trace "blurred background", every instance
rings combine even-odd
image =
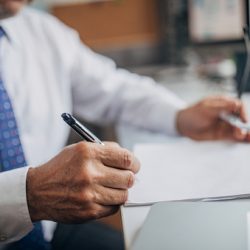
[[[119,67],[124,67],[134,72],[153,77],[158,83],[167,87],[188,102],[193,102],[205,96],[212,94],[220,94],[235,95],[242,76],[246,59],[246,50],[243,38],[243,29],[249,22],[249,4],[247,0],[98,0],[34,0],[34,7],[51,13],[70,26],[78,31],[84,43],[97,52],[114,59]],[[157,139],[161,140],[162,136],[154,135],[147,139],[149,135],[141,132],[128,132],[128,128],[90,128],[103,140],[117,140],[124,146],[131,149],[134,142],[143,142]],[[121,229],[121,220],[117,219],[104,219],[116,227]],[[249,85],[246,90],[250,90]]]
[[[148,74],[156,74],[165,66],[179,68],[183,70],[187,67],[193,66],[204,77],[213,77],[217,80],[234,76],[237,72],[236,64],[240,53],[244,51],[242,28],[246,25],[248,16],[247,0],[147,0],[49,0],[35,0],[34,6],[52,13],[64,22],[78,31],[83,41],[94,50],[115,59],[118,66],[132,68],[147,66],[143,73]],[[155,66],[164,66],[157,70]],[[154,66],[152,72],[149,66]]]

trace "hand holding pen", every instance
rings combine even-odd
[[[27,198],[27,202],[32,222],[43,220],[49,220],[64,223],[83,223],[89,220],[111,215],[118,210],[120,205],[126,202],[128,195],[128,189],[133,185],[135,172],[138,172],[140,166],[138,161],[132,153],[125,149],[113,143],[107,143],[103,146],[101,141],[74,118],[66,114],[63,116],[67,123],[85,139],[90,142],[80,142],[66,147],[54,157],[47,162],[36,167],[29,168],[27,175],[27,184],[26,188]]]

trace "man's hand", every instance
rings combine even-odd
[[[220,113],[223,112],[235,114],[238,114],[240,119],[244,122],[247,122],[247,118],[246,113],[244,106],[240,100],[235,99],[227,97],[209,97],[186,109],[180,111],[177,116],[177,128],[182,135],[189,137],[196,140],[231,140],[246,141],[250,141],[250,135],[244,131],[238,128],[236,128],[221,120],[220,117]]]
[[[29,169],[27,179],[27,199],[31,218],[33,222],[41,220],[50,220],[65,223],[81,223],[87,220],[94,219],[109,215],[117,211],[118,206],[126,202],[128,195],[128,189],[134,184],[134,174],[138,172],[139,168],[139,162],[128,150],[124,149],[113,143],[106,143],[105,146],[92,143],[81,142],[67,147],[57,156],[47,163],[36,168]]]

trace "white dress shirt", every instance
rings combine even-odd
[[[154,131],[175,135],[175,119],[177,111],[183,107],[183,102],[167,90],[155,84],[152,79],[132,74],[125,70],[117,69],[115,63],[111,60],[95,53],[88,48],[81,42],[77,33],[50,15],[26,7],[17,16],[1,21],[0,24],[6,32],[7,36],[0,40],[0,48],[1,76],[12,101],[19,129],[21,139],[28,165],[34,167],[49,160],[63,148],[68,138],[69,128],[62,120],[60,116],[63,112],[72,112],[88,121],[101,124],[112,123],[125,123]],[[0,241],[2,245],[21,238],[29,232],[33,227],[29,214],[26,198],[26,176],[29,166],[21,169],[0,173]],[[45,230],[46,239],[50,240],[52,236],[47,223]]]

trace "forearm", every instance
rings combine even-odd
[[[185,107],[185,103],[173,93],[158,84],[152,79],[138,76],[128,75],[132,81],[123,88],[127,90],[122,91],[121,97],[119,99],[121,103],[121,107],[119,112],[117,112],[118,121],[124,123],[136,126],[145,129],[170,135],[175,135],[179,132],[176,129],[176,118],[179,111]]]
[[[153,131],[169,134],[176,134],[176,130],[175,125],[177,112],[185,106],[185,103],[173,93],[158,84],[152,79],[134,74],[122,69],[117,69],[114,63],[110,60],[99,56],[88,51],[84,51],[95,63],[95,67],[98,69],[93,76],[92,72],[85,72],[81,78],[75,80],[73,87],[74,105],[74,112],[78,115],[89,121],[102,124],[107,123],[120,123],[127,124]]]

